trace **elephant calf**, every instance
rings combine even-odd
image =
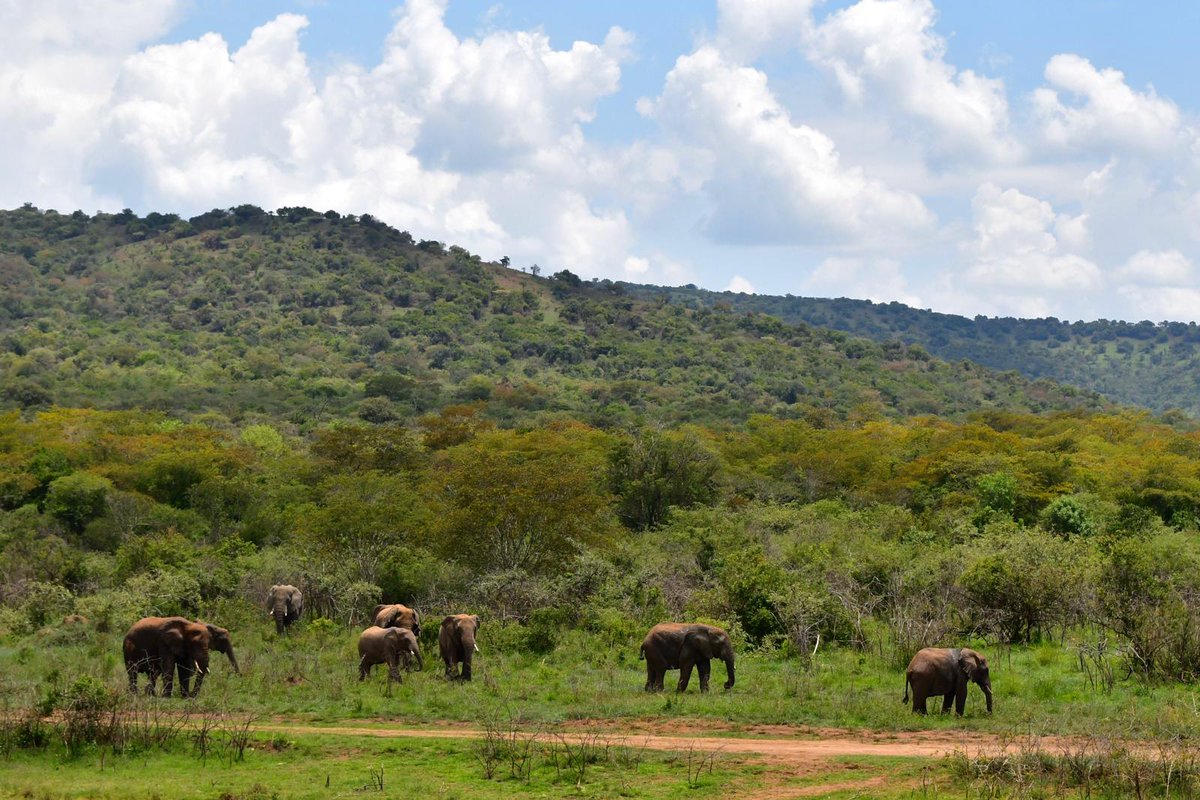
[[[924,648],[913,657],[906,671],[905,693],[902,701],[908,703],[910,685],[913,697],[913,713],[927,714],[926,702],[928,697],[943,696],[943,713],[947,713],[954,702],[956,714],[960,716],[964,713],[969,683],[975,682],[984,692],[988,714],[993,711],[993,700],[988,663],[982,655],[971,649]]]
[[[418,643],[414,634],[407,629],[372,626],[363,631],[359,638],[358,649],[360,655],[359,672],[359,681],[364,680],[375,664],[387,663],[390,681],[403,682],[398,668],[403,664],[407,672],[414,654],[419,666],[423,666]]]
[[[647,633],[638,656],[646,661],[647,669],[646,691],[661,691],[664,687],[665,671],[678,668],[681,672],[677,687],[678,692],[686,691],[694,665],[699,672],[701,693],[709,690],[710,660],[716,658],[725,662],[727,674],[725,689],[733,688],[735,681],[735,664],[731,641],[727,633],[720,628],[698,623],[662,623],[654,627]]]

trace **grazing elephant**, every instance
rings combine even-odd
[[[358,644],[358,650],[360,655],[359,672],[359,681],[364,680],[374,665],[384,663],[388,665],[389,679],[398,682],[403,682],[398,667],[403,664],[405,671],[409,670],[412,658],[416,656],[419,666],[423,666],[416,637],[410,630],[402,628],[387,628],[372,626],[361,632]]]
[[[698,623],[663,623],[653,627],[647,634],[641,646],[639,657],[646,661],[647,673],[646,692],[664,690],[664,679],[666,670],[678,668],[681,672],[676,691],[686,691],[694,665],[699,672],[701,693],[709,690],[710,660],[716,658],[725,662],[727,674],[726,690],[731,689],[735,682],[735,663],[731,640],[722,628]]]
[[[123,649],[130,691],[136,694],[138,673],[148,673],[147,694],[154,695],[156,678],[161,675],[163,679],[163,697],[172,695],[174,671],[178,670],[181,697],[195,697],[200,691],[203,681],[209,670],[209,654],[212,649],[226,654],[235,672],[240,673],[227,629],[201,622],[193,622],[181,617],[148,617],[140,620],[131,627],[124,638]],[[189,683],[193,673],[195,677],[195,687],[189,691]]]
[[[287,627],[298,620],[301,616],[303,605],[302,593],[293,585],[273,585],[269,592],[267,600],[268,615],[274,618],[277,635],[283,635]]]
[[[478,615],[457,614],[448,616],[442,621],[439,633],[439,646],[440,654],[445,663],[445,676],[451,680],[459,679],[471,682],[473,654],[479,650],[475,640],[480,623]],[[461,663],[461,676],[457,671]]]
[[[378,627],[389,628],[396,627],[409,629],[419,638],[421,629],[419,612],[402,604],[383,604],[376,607],[372,615],[373,624]]]
[[[988,663],[982,655],[970,649],[923,648],[913,657],[906,671],[905,693],[902,701],[908,703],[910,685],[913,693],[913,712],[926,715],[926,699],[933,696],[944,697],[942,713],[948,712],[953,701],[957,715],[961,716],[964,712],[969,682],[975,682],[984,692],[988,714],[993,711],[993,700]]]

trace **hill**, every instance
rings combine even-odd
[[[1051,318],[1034,319],[966,317],[913,308],[896,302],[874,303],[865,300],[736,294],[685,287],[671,288],[623,284],[632,295],[648,300],[664,300],[693,309],[720,307],[744,313],[765,313],[792,324],[804,324],[833,329],[880,342],[918,344],[937,357],[948,360],[966,359],[995,370],[1015,370],[1032,379],[1043,378],[1092,390],[1121,403],[1141,406],[1159,412],[1177,408],[1196,418],[1200,414],[1200,328],[1195,323],[1098,321],[1073,323]]]
[[[170,214],[62,214],[28,207],[0,213],[0,276],[6,289],[0,304],[0,402],[9,407],[61,406],[154,409],[187,416],[214,413],[233,419],[287,419],[303,428],[353,412],[373,423],[397,420],[456,403],[484,403],[499,422],[564,415],[606,428],[636,422],[739,422],[756,413],[830,420],[925,414],[961,415],[982,410],[1043,411],[1103,406],[1096,394],[932,357],[921,347],[869,341],[759,313],[701,303],[695,308],[635,296],[611,281],[585,282],[566,270],[544,278],[484,262],[462,248],[420,240],[371,218],[289,207],[272,214],[252,206],[217,210],[186,220]]]

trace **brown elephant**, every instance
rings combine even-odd
[[[679,693],[687,690],[693,666],[699,671],[701,693],[709,690],[710,660],[716,658],[724,661],[727,673],[726,690],[731,689],[735,682],[735,663],[731,640],[726,632],[718,627],[697,623],[663,623],[655,626],[648,632],[641,646],[639,658],[646,661],[647,671],[646,692],[664,690],[665,671],[679,668],[680,676],[677,687]]]
[[[969,683],[975,682],[985,694],[987,712],[991,713],[993,709],[993,698],[987,659],[972,649],[923,648],[913,657],[906,671],[905,691],[903,702],[908,703],[910,685],[913,698],[913,712],[926,715],[926,701],[928,697],[943,696],[942,713],[948,712],[953,701],[956,713],[959,717],[964,713]]]
[[[202,622],[193,622],[181,617],[147,617],[136,622],[124,637],[123,650],[130,692],[137,693],[137,674],[148,673],[147,694],[154,694],[156,680],[160,674],[163,679],[163,697],[172,695],[174,671],[178,670],[181,697],[195,697],[200,691],[203,681],[209,670],[209,654],[212,649],[226,654],[235,672],[240,674],[228,630]],[[189,691],[189,682],[194,673],[195,685]]]
[[[277,635],[283,635],[288,627],[301,617],[303,606],[303,597],[301,591],[293,585],[274,585],[270,588],[267,600],[268,615],[274,618]]]
[[[387,628],[372,626],[361,632],[358,644],[358,651],[360,656],[359,671],[359,681],[365,680],[374,664],[387,663],[390,681],[403,682],[398,668],[402,665],[408,672],[414,655],[419,665],[423,667],[418,641],[412,631],[404,628]]]
[[[445,663],[445,674],[448,679],[455,680],[472,681],[472,657],[479,649],[476,643],[476,633],[480,625],[480,621],[477,615],[458,614],[445,617],[441,624],[439,635],[439,646],[440,654]],[[461,676],[458,668],[461,663]]]
[[[409,629],[419,638],[421,629],[419,612],[402,604],[383,604],[376,606],[372,615],[373,625],[385,628],[399,627]]]

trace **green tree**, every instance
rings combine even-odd
[[[585,545],[603,543],[613,528],[608,496],[598,490],[603,473],[603,444],[598,433],[577,425],[565,430],[540,430],[523,433],[504,431],[482,433],[465,443],[444,451],[434,484],[441,548],[447,555],[483,573],[518,569],[533,573],[544,572],[580,552]]]
[[[106,478],[87,472],[76,472],[54,480],[49,485],[45,502],[45,510],[63,521],[74,533],[81,533],[89,522],[104,514],[107,494],[113,489],[112,483]]]
[[[673,506],[685,507],[711,500],[715,493],[718,463],[715,457],[696,437],[687,434],[643,431],[621,441],[611,456],[609,472],[611,486],[619,499],[618,514],[623,524],[634,530],[644,530],[663,524]]]

